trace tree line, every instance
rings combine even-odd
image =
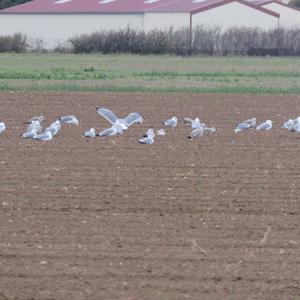
[[[71,38],[65,43],[56,47],[55,51],[60,52],[83,53],[91,53],[95,52],[106,53],[159,54],[170,54],[186,56],[189,55],[217,55],[224,56],[228,55],[285,56],[300,56],[300,28],[278,28],[267,30],[259,28],[234,27],[224,30],[219,27],[209,27],[199,26],[194,28],[192,32],[187,28],[177,29],[171,28],[167,31],[153,30],[147,33],[129,28],[117,31],[103,31],[78,35]],[[34,51],[36,52],[47,51],[43,46],[44,44],[42,40],[36,43],[29,45],[29,41],[26,36],[20,33],[17,33],[12,36],[0,36],[0,52],[21,52]]]

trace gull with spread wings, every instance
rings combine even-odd
[[[143,123],[143,118],[141,114],[137,112],[130,113],[124,118],[119,118],[111,111],[110,110],[103,107],[96,106],[96,111],[99,115],[103,117],[110,123],[114,126],[119,126],[124,130],[125,130],[132,125],[136,123],[140,124]]]

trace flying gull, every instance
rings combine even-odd
[[[96,111],[100,116],[104,117],[107,121],[113,125],[117,125],[120,126],[124,130],[128,129],[128,127],[136,123],[140,124],[143,123],[143,118],[140,113],[136,112],[130,113],[127,117],[123,118],[118,118],[113,112],[108,109],[101,107],[96,106]]]

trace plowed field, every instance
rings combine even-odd
[[[300,135],[285,131],[280,127],[286,119],[300,115],[300,95],[275,95],[169,94],[23,93],[0,93],[0,121],[5,121],[7,128],[0,138],[0,299],[73,299],[125,299],[140,300],[225,299],[240,300],[251,299],[293,300],[300,299]],[[144,125],[134,125],[121,136],[107,138],[85,139],[79,135],[86,129],[94,127],[99,131],[109,124],[94,111],[94,105],[104,105],[121,117],[138,110],[144,117]],[[174,115],[181,117],[200,117],[207,125],[218,127],[217,133],[192,140],[187,139],[190,130],[181,123],[175,129],[168,129],[165,137],[156,138],[153,145],[138,145],[137,140],[149,127],[162,128],[161,121]],[[52,141],[42,142],[21,139],[20,135],[27,127],[21,122],[41,113],[45,115],[48,123],[63,114],[74,114],[80,119],[80,127],[64,125],[60,133]],[[236,123],[254,116],[260,121],[274,120],[273,129],[268,132],[250,131],[235,135],[233,131]]]

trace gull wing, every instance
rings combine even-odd
[[[42,129],[41,125],[39,121],[32,121],[29,125],[27,129],[27,133],[28,132],[35,130],[37,132],[41,132],[42,130]]]
[[[190,135],[190,136],[187,137],[192,138],[201,137],[203,135],[204,131],[202,127],[198,128],[193,129]]]
[[[53,136],[51,132],[47,131],[48,132],[45,132],[34,137],[34,139],[45,141],[51,140]]]
[[[300,124],[298,123],[293,126],[293,131],[298,132],[300,132]]]
[[[201,125],[203,124],[201,124],[199,119],[196,119],[192,121],[191,125],[192,129],[196,129],[204,126]]]
[[[153,144],[154,140],[152,137],[145,137],[140,139],[137,141],[141,144]]]
[[[174,122],[173,123],[173,119],[169,119],[165,121],[164,124],[166,126],[172,126]]]
[[[76,116],[72,115],[65,115],[67,116],[62,116],[58,119],[67,124],[74,124],[78,126],[79,122]]]
[[[241,122],[243,123],[238,124],[235,130],[236,134],[237,133],[246,129],[250,128],[250,125],[247,123]]]
[[[264,122],[262,123],[258,126],[259,130],[267,130],[271,129],[272,126],[267,122]]]
[[[250,119],[244,121],[243,123],[249,124],[250,127],[254,127],[256,124],[256,118],[254,117]]]
[[[29,124],[33,122],[34,121],[39,121],[41,124],[45,119],[45,117],[41,115],[42,116],[37,116],[33,117],[27,121],[23,123],[28,124]]]
[[[112,127],[105,129],[98,134],[100,136],[109,136],[116,135],[117,131],[115,127],[112,126]]]
[[[141,123],[139,124],[143,123],[143,118],[140,113],[134,112],[135,113],[130,113],[125,119],[124,117],[124,121],[127,127],[128,127],[135,123]]]
[[[6,128],[5,123],[4,122],[0,122],[0,133],[2,133]]]
[[[103,117],[109,122],[112,124],[115,124],[118,119],[114,113],[108,109],[107,109],[103,107],[96,107],[96,111],[99,115]]]
[[[184,118],[183,121],[184,124],[187,125],[191,125],[194,120],[190,118]]]
[[[204,128],[204,132],[213,133],[215,133],[217,129],[214,127],[208,128],[210,127],[204,127],[203,130]]]

